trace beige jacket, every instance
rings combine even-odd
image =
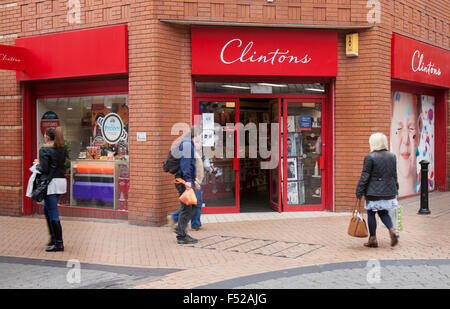
[[[204,177],[205,173],[203,163],[203,161],[200,153],[196,151],[196,178],[195,182],[200,185],[202,184]]]

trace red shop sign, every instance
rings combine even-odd
[[[113,26],[79,30],[60,33],[41,35],[31,37],[19,38],[15,40],[16,45],[28,49],[27,70],[24,72],[17,72],[16,77],[17,81],[24,81],[89,76],[107,75],[112,74],[128,73],[128,48],[127,25],[117,25]]]
[[[21,71],[25,69],[26,58],[25,60],[26,53],[25,49],[20,47],[4,45],[0,45],[0,69],[10,70],[14,70]]]
[[[192,75],[246,75],[271,76],[337,76],[337,32],[325,30],[275,29],[192,27],[191,33]]]
[[[450,88],[450,51],[435,47],[394,33],[392,37],[392,57],[391,76],[394,78]]]

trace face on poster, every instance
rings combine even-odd
[[[293,180],[297,180],[297,159],[295,158],[288,158],[287,161],[287,172],[288,180],[291,181]]]
[[[287,201],[289,205],[294,205],[299,204],[298,193],[298,186],[297,182],[288,182],[287,185]]]
[[[414,194],[420,191],[420,161],[424,159],[430,161],[429,172],[429,176],[434,177],[434,164],[430,164],[434,159],[434,97],[418,96],[413,94],[401,92],[394,92],[392,102],[392,113],[390,139],[391,143],[391,151],[396,155],[397,161],[397,170],[399,186],[399,196],[405,196]]]

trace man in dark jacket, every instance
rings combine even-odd
[[[183,179],[186,183],[185,185],[180,183],[175,184],[180,196],[182,195],[186,188],[193,188],[196,177],[196,167],[195,148],[193,140],[194,136],[200,134],[199,130],[195,130],[192,128],[190,137],[183,138],[179,147],[180,155],[180,167],[174,177]],[[176,230],[178,244],[191,244],[199,241],[186,234],[186,229],[189,222],[192,218],[197,209],[194,207],[180,202],[181,205],[178,223]]]

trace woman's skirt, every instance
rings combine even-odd
[[[394,199],[386,200],[368,201],[367,199],[365,202],[365,209],[368,210],[375,211],[373,212],[384,210],[392,210],[397,209],[399,205],[397,200],[395,197]]]

